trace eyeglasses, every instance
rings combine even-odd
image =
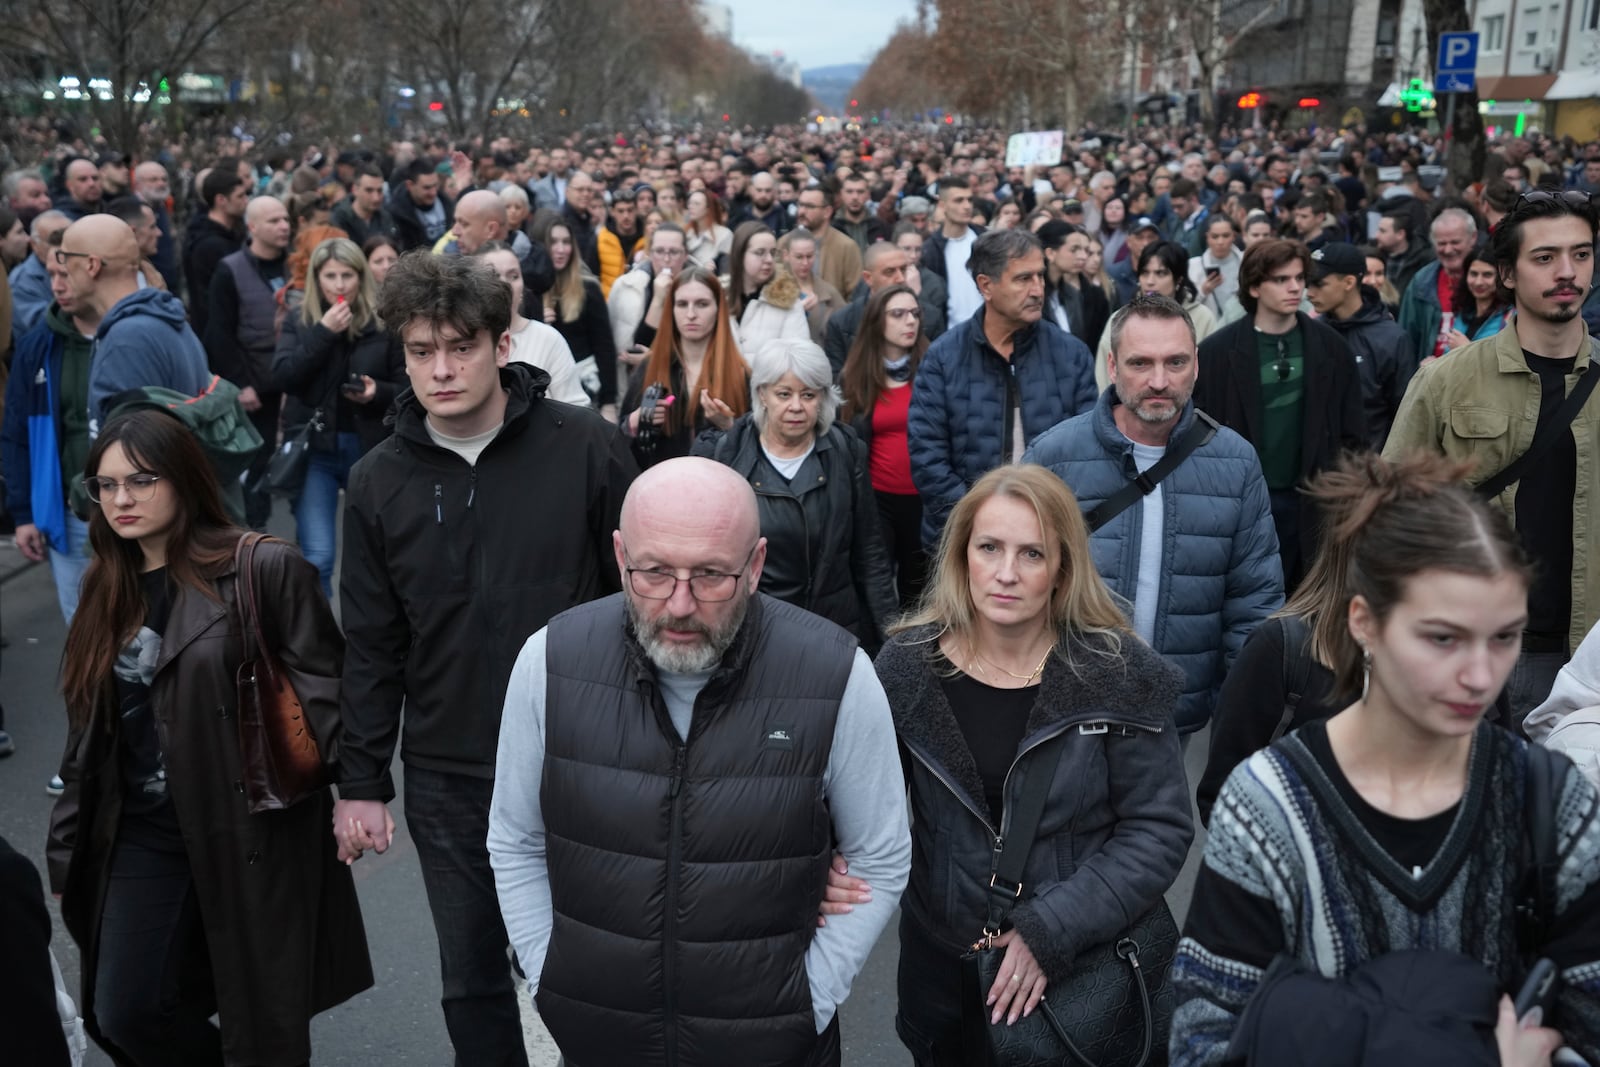
[[[98,504],[106,500],[114,501],[121,490],[125,488],[134,502],[146,502],[152,499],[161,476],[147,473],[139,473],[130,476],[125,480],[120,482],[112,479],[90,476],[82,480],[90,500]]]
[[[680,582],[686,582],[694,599],[701,603],[725,602],[733,598],[738,588],[738,583],[757,546],[753,546],[737,573],[701,573],[683,579],[670,571],[629,566],[625,568],[631,590],[637,595],[646,599],[664,601],[672,598]]]
[[[918,320],[922,317],[920,308],[894,308],[887,311],[888,318],[898,321],[907,319]]]
[[[1593,205],[1592,195],[1576,190],[1569,190],[1558,192],[1552,192],[1544,190],[1531,190],[1518,196],[1517,205],[1525,203],[1532,204],[1551,202],[1559,200],[1574,208],[1586,209]]]
[[[1287,354],[1285,341],[1281,337],[1276,340],[1277,359],[1274,364],[1274,369],[1279,382],[1287,381],[1293,372],[1293,368]]]
[[[68,260],[73,257],[94,258],[92,253],[73,252],[58,248],[54,252],[54,259],[58,265],[64,267],[68,266]]]

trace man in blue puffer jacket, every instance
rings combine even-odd
[[[1283,603],[1282,572],[1268,489],[1254,448],[1233,430],[1221,427],[1144,496],[1092,532],[1091,548],[1097,569],[1114,591],[1126,600],[1135,631],[1186,675],[1178,708],[1176,725],[1184,734],[1203,728],[1210,718],[1222,680],[1250,633]],[[1165,296],[1138,296],[1111,319],[1110,384],[1091,411],[1066,421],[1040,436],[1022,459],[1049,467],[1073,490],[1086,513],[1160,461],[1170,444],[1183,439],[1200,415],[1191,400],[1198,364],[1194,328],[1179,305]]]
[[[965,323],[955,324],[927,350],[914,379],[908,422],[908,441],[912,478],[923,504],[922,539],[932,549],[950,512],[972,484],[995,466],[1019,460],[1032,440],[1062,420],[1092,408],[1096,392],[1091,351],[1051,321],[1042,321],[1045,276],[1042,245],[1034,235],[1022,230],[987,231],[976,240],[968,264],[985,304]]]

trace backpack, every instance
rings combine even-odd
[[[242,479],[264,444],[263,438],[252,423],[239,400],[239,387],[214,374],[208,386],[195,397],[165,387],[147,386],[122,393],[111,399],[108,421],[120,415],[147,409],[166,411],[189,428],[212,463],[226,509],[235,522],[245,524]]]

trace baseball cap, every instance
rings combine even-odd
[[[1318,282],[1330,275],[1351,275],[1359,278],[1366,273],[1365,257],[1357,247],[1351,244],[1342,242],[1332,242],[1311,253],[1312,266],[1310,282]]]
[[[102,167],[113,164],[127,166],[131,164],[131,155],[114,150],[108,150],[100,154],[95,161],[96,167]]]
[[[919,196],[907,196],[901,203],[900,212],[901,216],[926,215],[931,212],[931,203],[926,199]]]
[[[1148,216],[1139,216],[1130,228],[1130,233],[1139,233],[1147,229],[1154,230],[1159,233],[1159,226]]]

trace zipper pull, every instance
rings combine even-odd
[[[671,798],[675,799],[679,796],[682,786],[684,766],[686,761],[686,745],[678,745],[675,750],[674,763],[669,794]]]
[[[469,498],[466,506],[468,510],[472,509],[475,497],[477,478],[476,466],[472,466],[469,490]]]
[[[436,516],[436,525],[443,525],[442,504],[442,483],[436,483],[434,487],[434,497]]]

